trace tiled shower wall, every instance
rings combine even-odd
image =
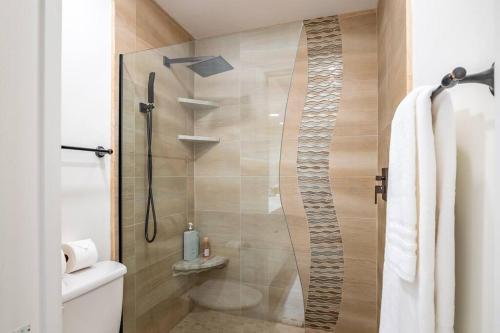
[[[113,89],[112,126],[113,130],[112,143],[114,151],[118,151],[118,93],[119,55],[172,45],[190,41],[194,38],[178,24],[153,0],[114,0],[114,34]],[[111,220],[112,258],[118,260],[118,186],[117,182],[118,166],[118,154],[110,155],[112,167],[111,199]]]
[[[377,58],[376,13],[371,11],[315,20],[305,21],[306,30],[302,35],[293,77],[285,123],[282,152],[280,183],[283,206],[289,226],[303,285],[308,332],[377,332],[376,276],[377,244],[376,207],[373,203],[373,182],[377,169]],[[308,145],[307,141],[300,141],[301,136],[312,138],[317,134],[305,130],[310,126],[309,117],[314,121],[316,130],[331,124],[320,121],[323,116],[334,121],[329,140],[319,132],[311,146],[315,152],[310,154],[310,158],[320,162],[323,155],[328,157],[329,187],[323,189],[317,197],[307,198],[308,192],[325,187],[317,182],[322,176],[310,177],[301,176],[302,159],[308,156],[298,153]],[[328,225],[335,221],[340,225],[340,237],[320,232],[326,241],[320,248],[330,247],[330,253],[324,257],[328,262],[322,263],[318,250],[314,250],[311,225],[323,224]],[[338,318],[332,310],[325,314],[319,311],[321,303],[314,293],[320,293],[329,290],[321,286],[326,280],[341,291],[340,295],[328,302],[338,305]],[[333,277],[328,270],[319,274],[310,267],[326,267],[331,259],[342,260],[342,266]],[[328,196],[327,191],[333,196],[333,207],[326,202],[322,210],[312,209]],[[325,165],[305,159],[317,171]],[[333,67],[341,69],[341,77],[328,72]],[[339,101],[326,87],[334,87],[340,97]],[[327,114],[326,107],[335,107],[335,116]],[[308,206],[305,200],[312,200],[313,204]],[[337,52],[338,56],[332,56],[332,52]]]

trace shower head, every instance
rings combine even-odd
[[[149,73],[148,86],[148,93],[147,91],[148,99],[148,103],[142,103],[144,102],[139,103],[139,111],[143,113],[147,113],[152,111],[154,108],[154,88],[155,72],[151,72]]]
[[[222,56],[201,56],[199,57],[195,57],[179,58],[171,59],[167,57],[163,57],[163,64],[167,67],[171,68],[171,64],[180,63],[193,63],[187,66],[187,67],[202,77],[206,77],[228,71],[235,68],[227,62]]]
[[[153,104],[154,102],[154,88],[155,72],[150,72],[149,76],[148,85],[148,102],[149,104]]]
[[[209,59],[192,64],[187,66],[189,68],[199,75],[203,77],[207,77],[213,75],[228,71],[234,68],[221,56],[216,56],[218,57],[213,57]]]

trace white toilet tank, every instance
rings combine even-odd
[[[119,333],[123,295],[123,277],[127,270],[123,264],[112,261],[102,261],[91,267],[69,274],[65,274],[62,280],[63,322],[63,333]]]

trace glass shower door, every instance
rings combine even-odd
[[[279,183],[280,157],[284,116],[298,42],[302,27],[299,22],[129,54],[123,55],[121,66],[121,101],[120,202],[121,258],[130,270],[125,279],[123,323],[124,332],[304,332],[304,301],[294,253],[281,203]],[[189,222],[193,222],[201,237],[209,237],[212,258],[184,263],[182,238]],[[150,112],[152,125],[148,129],[147,113],[139,111],[139,103],[148,103],[149,73],[155,73],[154,88],[154,109]],[[156,236],[152,242],[146,241],[145,230],[148,224],[151,237],[156,215]],[[155,215],[149,207],[149,217],[146,221],[150,192],[154,196]],[[151,139],[151,157],[148,158],[148,131]],[[219,56],[232,68],[221,62]]]

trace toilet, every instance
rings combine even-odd
[[[63,325],[63,333],[118,333],[120,328],[123,294],[123,277],[127,271],[126,267],[122,263],[111,261],[102,261],[88,268],[68,274],[64,274],[62,281]]]

